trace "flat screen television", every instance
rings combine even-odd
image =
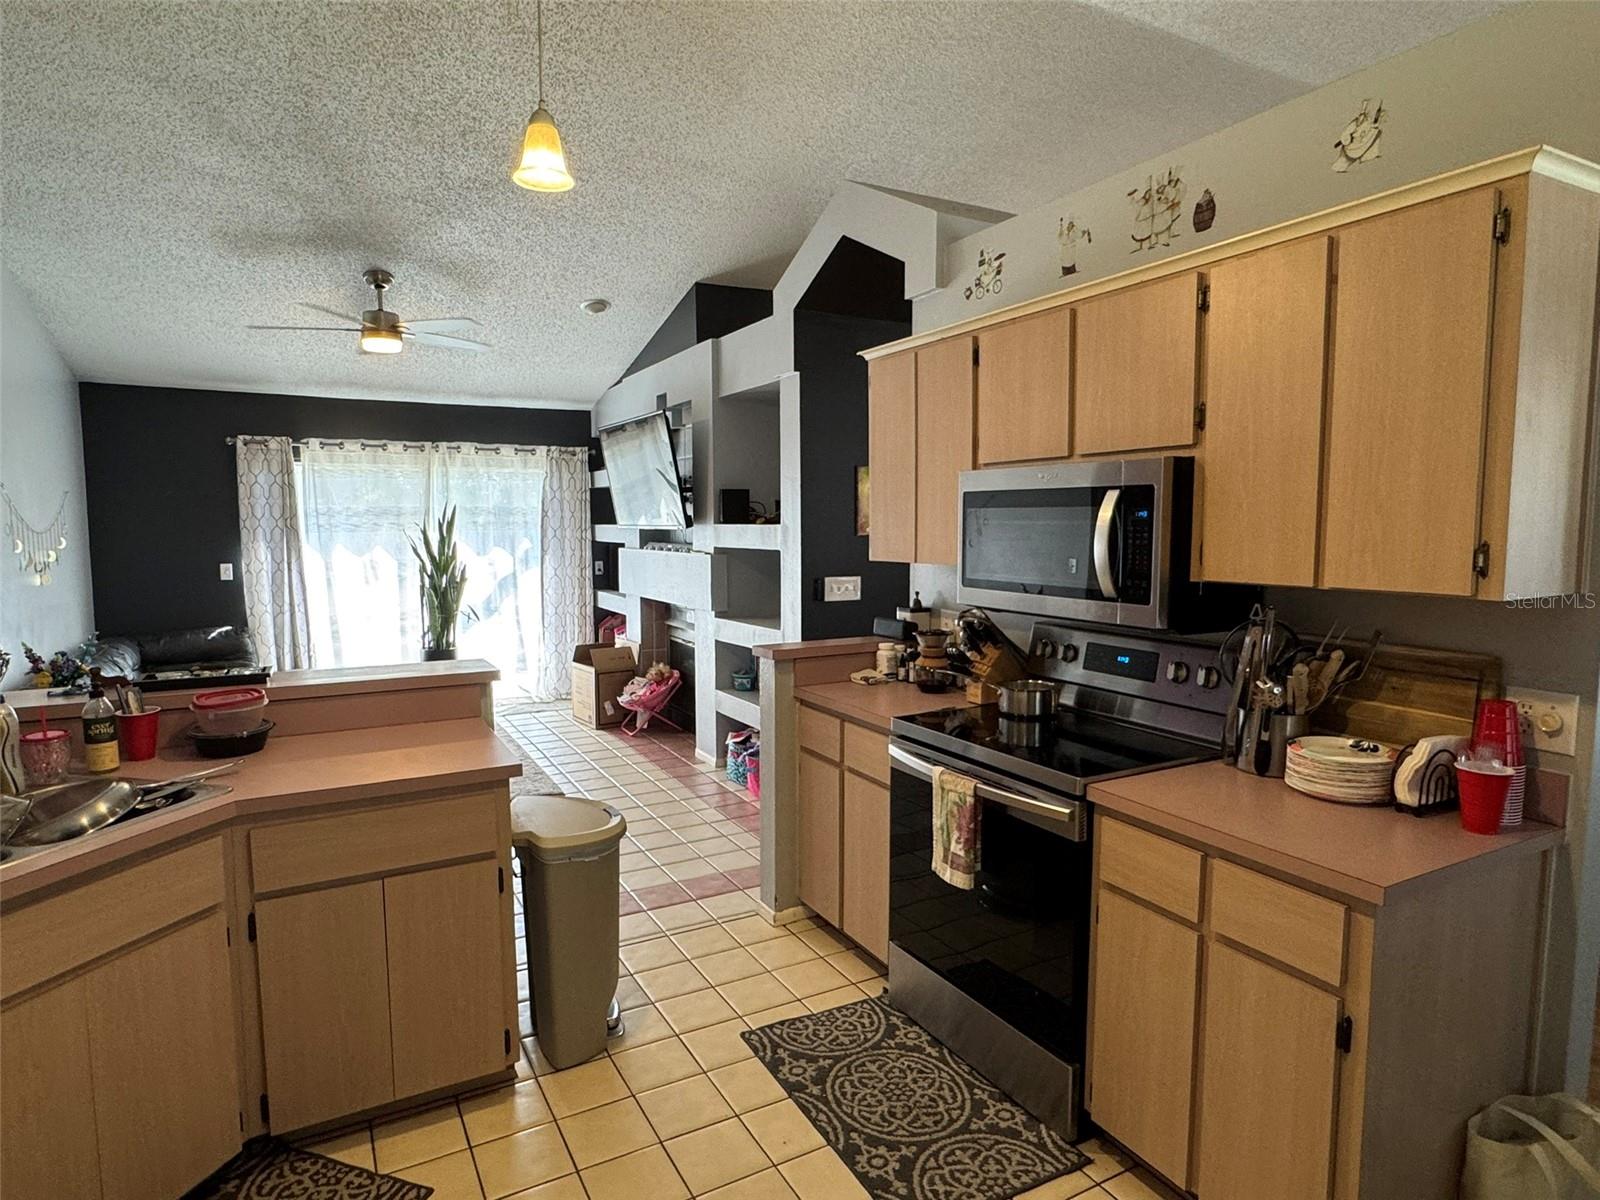
[[[688,520],[667,417],[663,412],[599,431],[599,437],[617,525],[659,529],[687,529]]]

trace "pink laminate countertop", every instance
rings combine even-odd
[[[1089,797],[1100,809],[1280,875],[1301,879],[1352,900],[1375,906],[1386,904],[1444,872],[1466,869],[1492,855],[1538,853],[1559,845],[1565,834],[1560,827],[1529,822],[1520,830],[1489,837],[1463,831],[1454,812],[1417,817],[1388,808],[1352,806],[1321,801],[1298,793],[1279,780],[1261,778],[1215,761],[1130,776],[1090,786]]]
[[[224,677],[192,687],[146,691],[147,703],[163,707],[185,708],[197,692],[237,686],[261,686],[267,691],[269,702],[309,697],[361,694],[490,683],[500,679],[499,670],[485,659],[274,672],[264,685],[237,685]],[[41,709],[45,709],[52,720],[79,714],[86,699],[83,695],[51,697],[48,689],[31,689],[9,692],[8,698],[24,721],[36,720]]]
[[[779,643],[759,645],[752,648],[752,655],[779,661],[876,651],[879,642],[886,639],[868,636],[825,639],[791,643]]]
[[[26,894],[229,823],[288,810],[501,782],[523,773],[519,757],[481,720],[463,719],[270,739],[262,752],[244,758],[238,770],[215,780],[234,789],[224,796],[182,804],[152,815],[141,816],[48,848],[26,852],[0,866],[0,903],[15,901]],[[145,762],[125,763],[115,777],[154,781],[175,777],[212,764],[187,749],[172,748]]]
[[[924,693],[913,684],[901,682],[867,685],[845,681],[797,687],[793,691],[797,701],[887,733],[893,718],[946,709],[969,707],[963,691],[952,690],[941,693]]]

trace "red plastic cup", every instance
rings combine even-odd
[[[1494,763],[1458,761],[1456,769],[1460,798],[1460,822],[1465,831],[1481,834],[1497,834],[1500,830],[1506,802],[1515,773],[1515,768]]]
[[[156,756],[160,707],[153,707],[139,713],[117,713],[117,720],[119,748],[122,759],[126,761],[146,761]]]
[[[1476,758],[1486,753],[1508,766],[1515,767],[1525,763],[1517,704],[1510,700],[1481,700],[1477,708],[1471,745]]]

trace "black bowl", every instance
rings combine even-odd
[[[254,729],[241,733],[204,733],[196,726],[191,726],[186,733],[199,756],[207,758],[228,758],[256,753],[263,749],[268,737],[275,725],[273,721],[267,720]]]

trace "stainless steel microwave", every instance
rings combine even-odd
[[[957,597],[960,603],[1052,617],[1155,629],[1226,629],[1254,596],[1254,589],[1215,584],[1203,591],[1191,583],[1189,570],[1194,488],[1194,459],[1188,455],[1121,460],[1095,460],[1044,466],[964,471],[960,478],[960,532]]]

